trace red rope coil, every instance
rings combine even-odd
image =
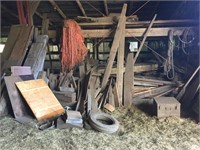
[[[61,58],[62,71],[64,72],[68,72],[77,64],[84,60],[84,58],[88,51],[84,43],[84,39],[82,34],[80,26],[79,27],[78,23],[71,19],[67,20],[65,20],[64,23],[62,39],[62,45],[61,49],[62,53]]]

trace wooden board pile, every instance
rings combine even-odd
[[[46,45],[48,41],[48,36],[46,35],[38,35],[34,34],[34,30],[33,26],[19,25],[13,25],[11,28],[4,50],[2,54],[1,67],[1,79],[3,79],[3,76],[7,76],[11,75],[11,70],[13,75],[24,75],[19,68],[19,70],[18,74],[15,69],[10,67],[15,66],[22,66],[26,65],[31,67],[31,71],[30,69],[29,72],[30,75],[30,71],[33,72],[34,77],[37,78],[38,72],[42,70],[43,70],[43,66],[46,52]],[[7,105],[9,104],[7,100],[8,98],[4,80],[2,80],[1,84],[1,89],[0,110],[0,115],[3,115],[9,112],[8,111]],[[27,76],[28,75],[26,71],[25,71]],[[32,38],[36,37],[36,39]]]
[[[64,73],[56,74],[50,73],[49,68],[47,72],[45,71],[40,72],[40,76],[38,78],[45,80],[48,85],[63,107],[71,106],[75,104],[76,103],[76,99],[77,83],[75,82],[75,78],[73,77],[72,72],[68,73]]]

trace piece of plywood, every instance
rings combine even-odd
[[[65,112],[63,108],[48,86],[45,82],[44,80],[40,79],[37,80],[33,80],[21,82],[17,82],[16,84],[22,95],[25,99],[35,116],[38,120],[42,120],[57,116]]]
[[[22,123],[26,123],[32,121],[32,115],[30,110],[27,105],[25,101],[19,92],[15,84],[15,82],[26,81],[26,80],[30,80],[34,79],[33,76],[34,75],[27,75],[23,76],[8,76],[4,77],[5,82],[9,97],[13,111],[14,115],[16,120]]]

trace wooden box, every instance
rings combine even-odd
[[[180,117],[180,103],[173,97],[156,97],[158,98],[154,98],[154,104],[157,117],[166,117],[171,116]]]

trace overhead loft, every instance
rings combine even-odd
[[[67,2],[50,0],[48,1],[41,1],[38,6],[38,7],[33,16],[33,21],[35,26],[41,28],[41,24],[43,17],[44,12],[48,17],[50,21],[50,29],[56,29],[61,28],[63,23],[63,19],[67,18],[70,19],[80,20],[79,16],[83,18],[85,17],[90,18],[103,17],[105,18],[110,15],[118,13],[119,15],[124,2],[120,1],[95,1],[97,2],[83,0],[79,1],[80,0],[74,1],[65,1]],[[147,21],[151,20],[154,14],[157,14],[157,20],[195,20],[198,22],[199,18],[198,9],[198,5],[199,5],[197,1],[187,2],[189,1],[174,1],[170,2],[164,1],[138,1],[140,2],[132,1],[127,1],[128,6],[126,14],[130,21],[132,16],[137,15],[137,20],[135,20],[137,25],[144,22],[142,21]],[[6,14],[10,17],[1,16],[1,25],[2,29],[6,29],[12,24],[19,24],[17,12],[17,7],[16,2],[1,1],[1,10],[2,14]],[[111,22],[103,22],[105,23],[100,22],[100,25],[108,26]],[[8,35],[8,30],[6,33],[2,30],[4,35]],[[133,28],[135,25],[134,23],[130,23]],[[82,26],[88,26],[86,24]],[[132,19],[134,22],[134,17]]]

